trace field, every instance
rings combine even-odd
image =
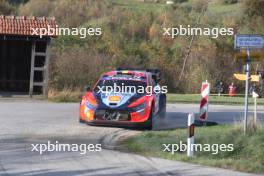
[[[186,155],[186,152],[177,152],[173,154],[169,151],[164,152],[163,144],[178,144],[181,142],[186,143],[187,131],[186,129],[177,129],[169,131],[151,131],[143,132],[135,136],[129,138],[122,142],[123,146],[123,150],[147,156],[159,157],[172,160],[177,160],[199,164],[224,168],[234,170],[257,173],[264,173],[264,152],[263,148],[264,138],[264,131],[263,127],[259,127],[258,131],[254,133],[252,131],[246,135],[243,134],[241,124],[237,124],[233,125],[226,125],[207,127],[195,127],[195,144],[210,144],[211,146],[214,144],[233,144],[234,150],[232,151],[219,151],[218,153],[210,151],[199,151],[195,153],[193,158],[189,159]]]

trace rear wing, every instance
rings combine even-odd
[[[151,73],[152,77],[155,81],[156,83],[160,82],[161,78],[161,71],[158,69],[142,69],[130,68],[126,68],[120,67],[115,70],[120,71],[128,70],[135,71],[143,71]]]

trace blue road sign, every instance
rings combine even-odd
[[[264,48],[264,36],[260,35],[250,35],[238,34],[240,35],[235,35],[235,40],[234,45],[235,43],[235,49],[249,49],[260,48]]]

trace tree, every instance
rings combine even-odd
[[[7,15],[11,15],[12,12],[14,12],[14,8],[6,1],[4,0],[0,0],[0,14]]]
[[[244,14],[245,14],[250,17],[259,16],[260,16],[264,17],[264,1],[262,0],[243,0],[242,3],[243,10]]]

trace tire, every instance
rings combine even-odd
[[[151,111],[147,124],[148,122],[146,129],[148,130],[152,130],[153,126],[153,122],[154,110],[153,106],[151,107]]]
[[[86,121],[81,119],[80,117],[79,119],[79,123],[83,123],[81,124],[86,123]]]

